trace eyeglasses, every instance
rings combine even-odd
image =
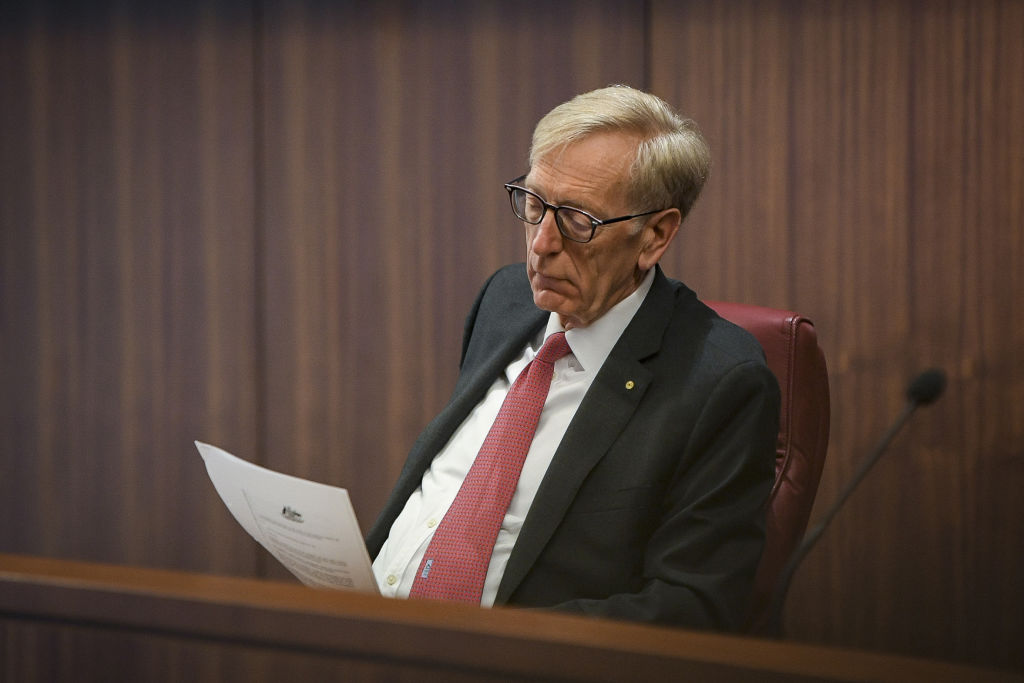
[[[557,228],[563,237],[572,241],[583,243],[592,241],[597,228],[624,221],[656,213],[663,209],[602,220],[582,210],[565,206],[557,206],[547,202],[535,193],[518,185],[525,179],[525,174],[503,185],[509,194],[513,211],[517,218],[535,226],[541,223],[549,209],[553,211]]]

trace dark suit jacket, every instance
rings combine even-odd
[[[772,483],[779,408],[778,386],[754,337],[720,318],[681,283],[667,279],[659,269],[648,296],[599,371],[555,454],[518,537],[497,594],[496,604],[549,607],[590,614],[708,628],[738,628],[744,615],[764,540],[764,506]],[[549,314],[535,307],[524,264],[498,270],[483,288],[467,318],[459,377],[450,402],[418,438],[387,504],[367,538],[370,555],[376,557],[393,523],[433,459],[498,376],[545,323]]]

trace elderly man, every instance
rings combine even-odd
[[[375,575],[385,595],[552,608],[586,614],[707,628],[733,629],[741,625],[764,540],[764,506],[772,481],[779,404],[777,384],[755,339],[717,316],[683,284],[666,278],[658,264],[702,188],[710,164],[707,147],[692,121],[680,117],[658,97],[619,85],[580,95],[546,114],[534,131],[528,174],[507,184],[513,211],[525,227],[527,262],[498,270],[483,287],[466,321],[460,373],[451,401],[417,440],[390,498],[367,539]]]

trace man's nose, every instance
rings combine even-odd
[[[533,252],[540,255],[558,252],[562,249],[563,243],[563,238],[557,226],[554,211],[549,209],[545,214],[540,224],[534,226],[534,233],[531,240],[530,247]]]

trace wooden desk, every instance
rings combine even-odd
[[[525,610],[477,608],[443,603],[392,600],[354,593],[312,590],[296,584],[0,554],[0,673],[3,681],[287,681],[291,680],[400,681],[566,681],[711,680],[734,681],[812,680],[945,681],[1013,680],[1008,674],[916,659],[654,627]]]

